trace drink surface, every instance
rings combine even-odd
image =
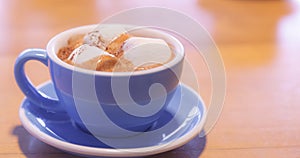
[[[146,70],[157,67],[161,66],[171,61],[174,57],[174,53],[172,45],[171,45],[162,39],[156,38],[152,38],[137,36],[131,34],[127,32],[121,31],[115,31],[102,33],[108,29],[101,31],[96,31],[90,32],[86,34],[76,34],[70,37],[67,42],[67,45],[59,49],[57,53],[58,58],[67,63],[75,66],[87,69],[99,71],[112,72],[126,72]]]

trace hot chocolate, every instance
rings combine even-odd
[[[57,54],[58,58],[69,64],[79,67],[92,70],[110,72],[114,71],[119,72],[124,72],[145,70],[161,66],[174,58],[174,54],[171,45],[166,42],[162,39],[137,36],[127,32],[121,28],[103,28],[98,30],[90,32],[86,34],[78,34],[71,37],[69,39],[66,46],[60,48]]]

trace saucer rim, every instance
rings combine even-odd
[[[179,138],[170,142],[163,144],[159,145],[155,145],[147,147],[132,148],[126,149],[114,149],[108,148],[92,147],[81,145],[71,143],[66,141],[60,140],[47,134],[43,132],[31,122],[25,114],[25,110],[22,105],[23,105],[27,98],[25,97],[22,101],[20,105],[19,112],[19,117],[22,124],[25,129],[33,136],[43,142],[58,149],[68,152],[81,155],[96,156],[103,156],[124,157],[128,157],[147,156],[161,153],[175,149],[185,144],[190,141],[198,135],[203,129],[206,118],[207,111],[204,103],[200,95],[193,90],[193,89],[183,83],[179,83],[186,88],[195,95],[196,95],[201,103],[203,110],[202,114],[201,119],[194,127],[185,134]],[[37,90],[44,86],[53,82],[47,81],[37,86]]]

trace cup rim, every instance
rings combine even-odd
[[[87,33],[91,31],[100,25],[105,25],[109,26],[118,25],[130,27],[134,27],[132,25],[118,24],[93,24],[91,25],[86,25],[73,28],[64,31],[54,36],[48,43],[46,48],[48,57],[54,62],[59,65],[70,70],[86,74],[101,76],[137,76],[155,73],[168,69],[173,67],[179,63],[183,60],[185,55],[184,48],[182,44],[178,39],[171,35],[165,32],[155,29],[149,28],[145,28],[149,31],[154,31],[165,37],[172,41],[172,45],[176,44],[176,52],[174,57],[175,58],[170,61],[160,66],[146,70],[127,72],[108,72],[91,70],[82,68],[67,64],[65,62],[58,58],[57,53],[55,49],[55,45],[57,44],[58,40],[62,38],[66,38],[67,41],[71,35],[82,33]],[[65,37],[68,36],[68,38]]]

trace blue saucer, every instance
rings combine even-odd
[[[157,120],[149,130],[140,134],[141,135],[123,138],[100,138],[89,134],[77,128],[67,115],[64,113],[51,113],[35,107],[25,98],[21,105],[19,113],[21,122],[27,131],[40,140],[50,145],[65,151],[83,156],[103,156],[124,157],[143,156],[155,154],[171,150],[176,148],[185,144],[199,134],[203,127],[205,119],[206,113],[204,104],[199,95],[190,88],[182,84],[177,88],[173,98],[170,102],[167,109],[159,120]],[[51,82],[47,82],[39,86],[40,91],[54,98],[56,97],[53,86]]]

